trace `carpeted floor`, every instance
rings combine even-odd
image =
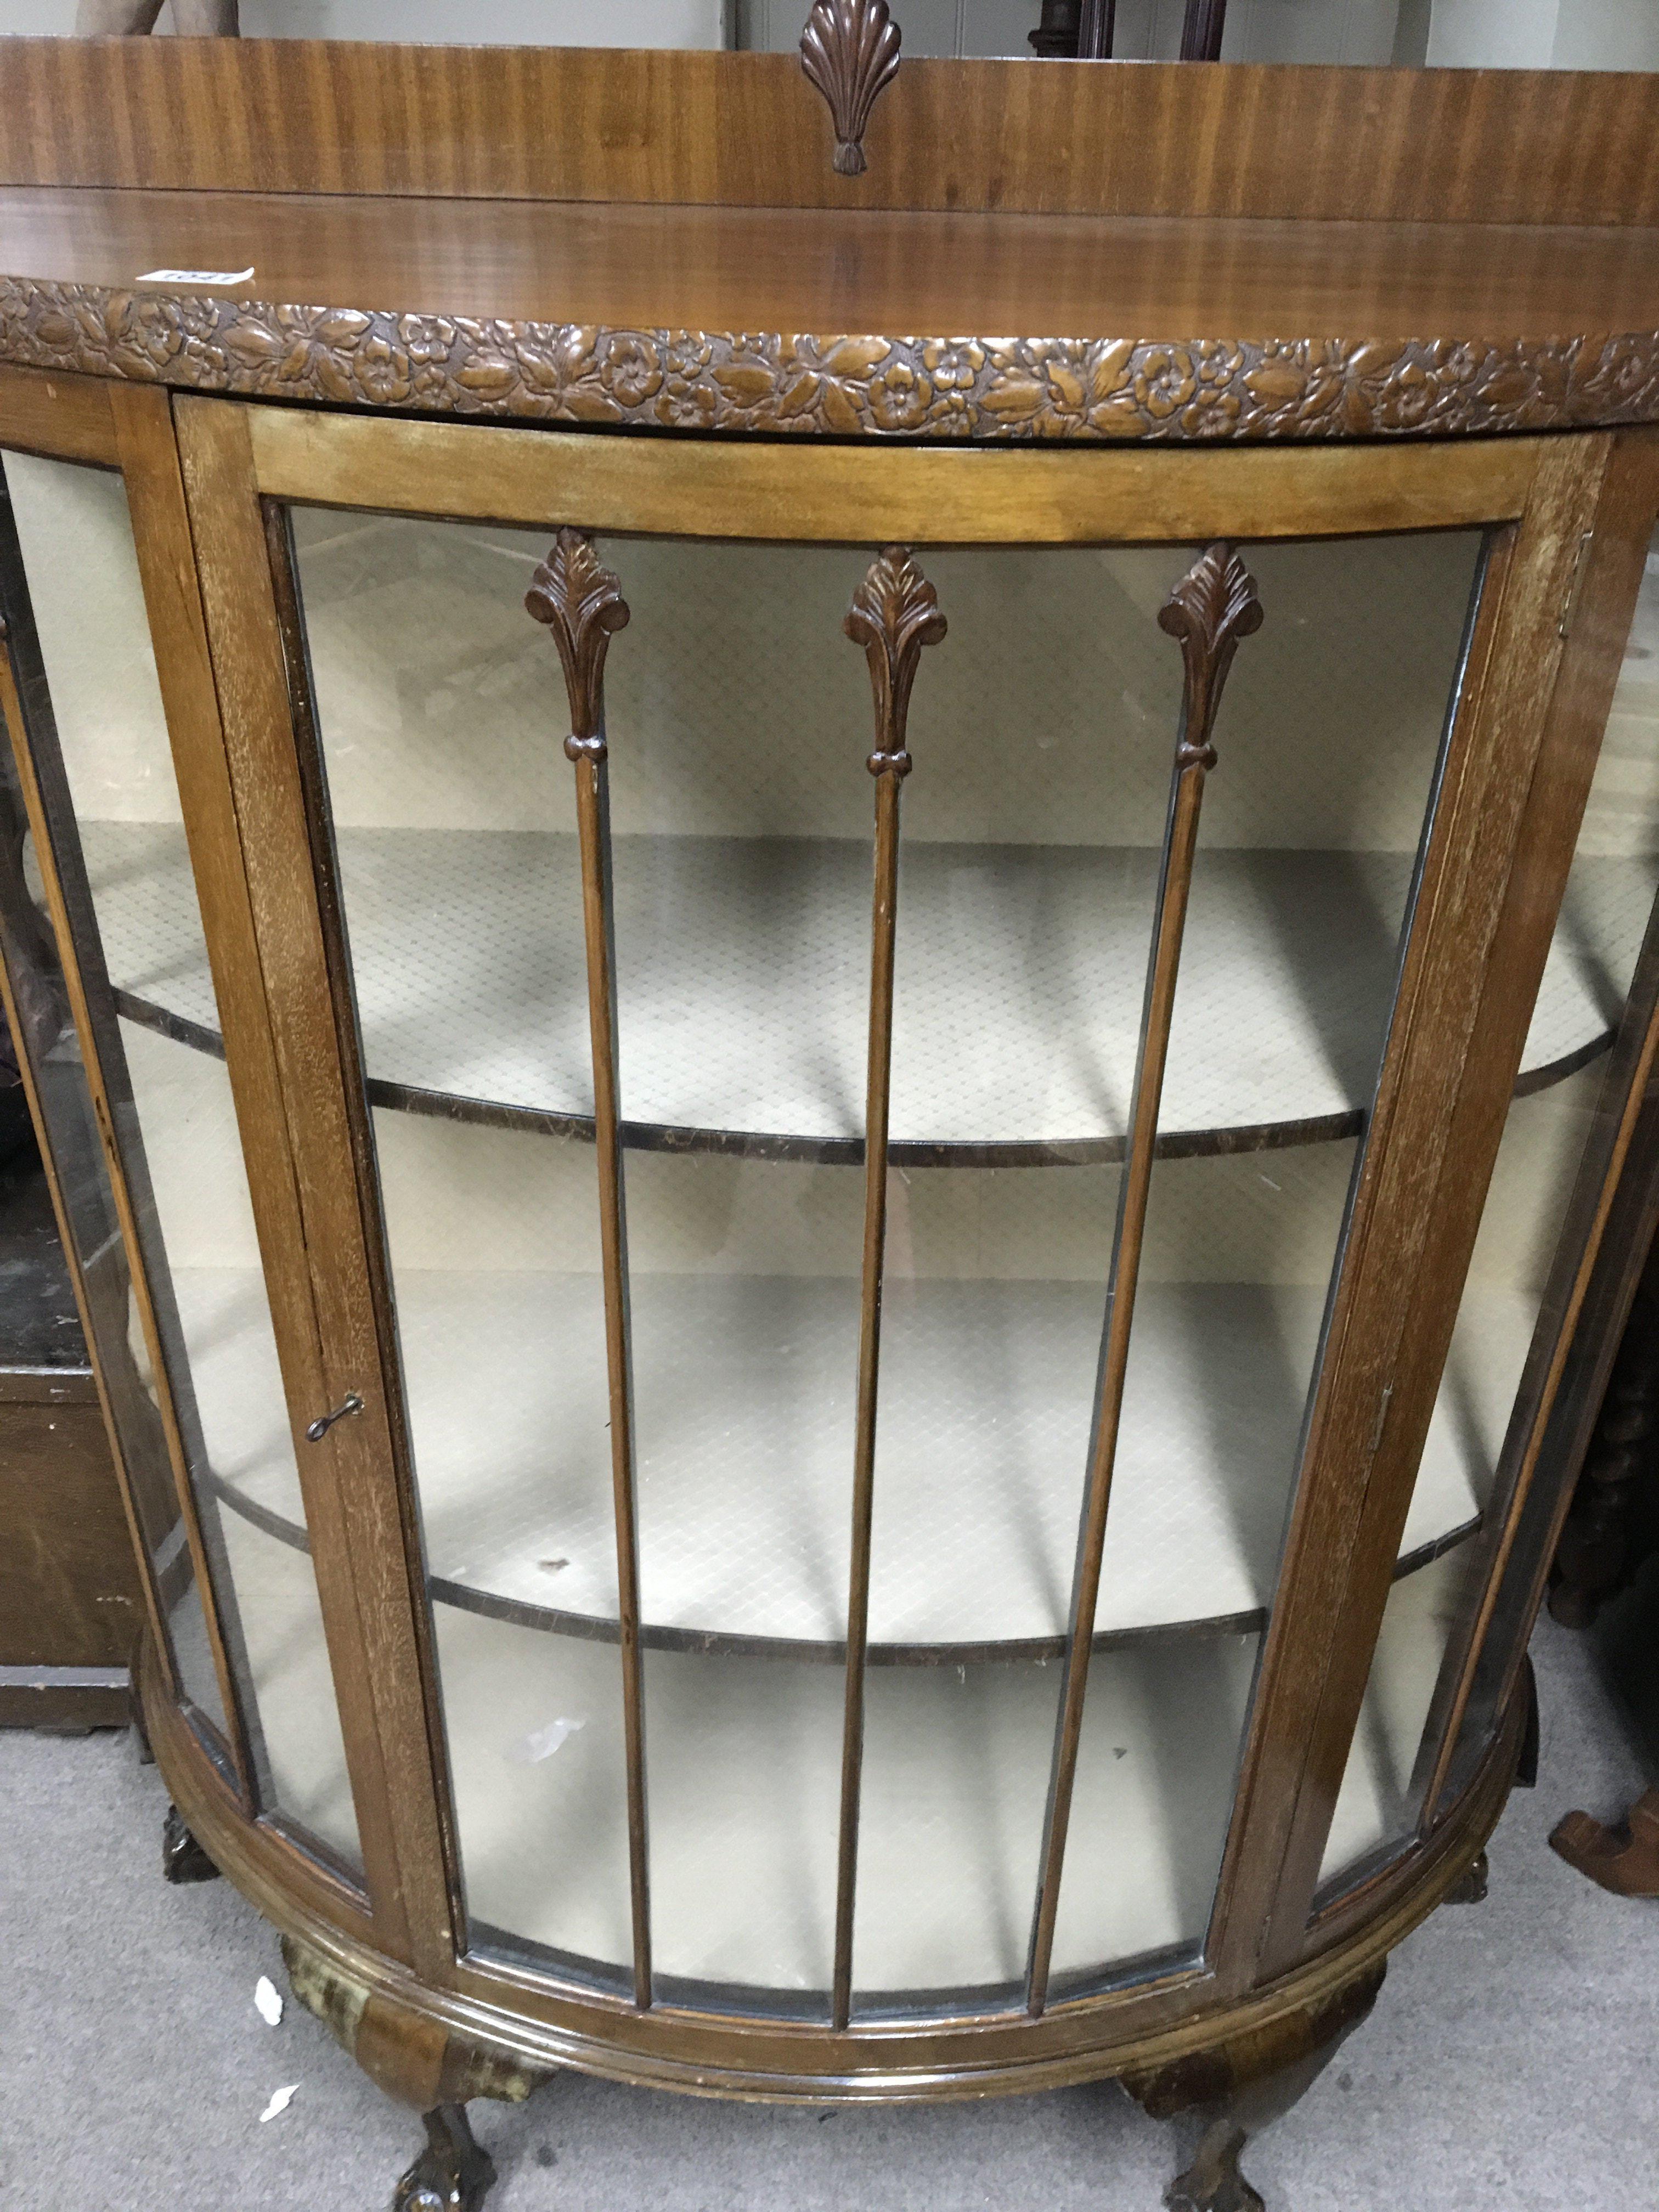
[[[157,1871],[163,1785],[118,1735],[70,1739],[0,1735],[0,2207],[9,2212],[380,2212],[418,2135],[291,2000],[279,2027],[266,2027],[252,2001],[262,1972],[287,1993],[274,1935],[224,1882],[174,1890]],[[1492,1893],[1484,1906],[1445,1909],[1402,1947],[1375,2013],[1301,2106],[1255,2148],[1247,2166],[1273,2212],[1564,2212],[1577,2207],[1651,2212],[1659,2203],[1659,1905],[1618,1903],[1575,1876],[1545,1848],[1548,1828],[1575,1804],[1609,1815],[1643,1783],[1638,1727],[1605,1688],[1597,1646],[1544,1624],[1537,1643],[1543,1720],[1540,1787],[1514,1797],[1492,1846]],[[824,2112],[720,2104],[628,2089],[565,2075],[522,2108],[473,2107],[501,2172],[493,2212],[1153,2212],[1170,2169],[1170,2139],[1109,2086],[946,2108]],[[264,2125],[258,2117],[273,2089],[299,2084],[289,2109]]]

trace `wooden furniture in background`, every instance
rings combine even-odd
[[[130,1668],[142,1623],[137,1571],[75,1296],[9,1026],[0,1016],[0,1724],[70,1730],[125,1724],[131,1709]],[[21,997],[20,1027],[31,1026],[38,1048],[49,1049],[56,1037],[52,972],[56,962],[48,933],[29,930],[26,945],[13,945],[13,1005]],[[19,829],[10,791],[0,790],[0,823],[13,821],[0,876],[12,873]]]
[[[1659,1205],[1659,941],[1646,758],[1659,473],[1659,84],[1614,77],[908,64],[881,94],[857,176],[832,167],[841,133],[795,59],[166,42],[0,47],[0,687],[34,849],[0,895],[8,968],[46,916],[64,963],[63,1017],[25,1041],[54,1159],[97,1143],[107,1173],[68,1237],[146,1574],[145,1720],[174,1804],[170,1864],[217,1863],[283,1930],[294,1988],[428,2134],[398,2201],[477,2204],[490,2175],[464,2109],[572,2066],[657,2087],[823,2100],[965,2096],[1118,2075],[1150,2111],[1205,2118],[1181,2201],[1208,2212],[1251,2201],[1237,2158],[1370,2008],[1392,1948],[1443,1899],[1470,1895],[1528,1729],[1525,1644]]]
[[[1113,58],[1116,0],[1042,0],[1041,21],[1029,34],[1030,45],[1040,58],[1096,59]],[[1183,61],[1219,61],[1224,30],[1227,0],[1186,0],[1180,58]]]
[[[1659,1250],[1655,1249],[1639,1282],[1594,1435],[1557,1549],[1548,1598],[1550,1613],[1566,1627],[1589,1627],[1607,1600],[1624,1586],[1637,1563],[1638,1526],[1651,1511],[1650,1492],[1659,1471]]]
[[[49,1193],[31,1139],[0,1168],[0,1724],[70,1729],[125,1725],[130,1716],[129,1670],[142,1620],[135,1561],[103,1420],[59,1244]]]
[[[1659,1788],[1652,1788],[1632,1804],[1623,1822],[1606,1826],[1582,1810],[1566,1815],[1550,1836],[1551,1847],[1569,1863],[1612,1894],[1637,1899],[1659,1899]]]

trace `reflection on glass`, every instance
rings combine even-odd
[[[146,1384],[149,1356],[129,1343],[134,1294],[57,947],[39,903],[40,878],[9,755],[8,733],[0,805],[0,932],[18,1017],[15,1048],[29,1066],[46,1121],[45,1142],[100,1363],[103,1384],[115,1410],[127,1489],[150,1571],[174,1680],[215,1757],[228,1764],[229,1732],[168,1449],[158,1407]]]
[[[1359,1849],[1406,1842],[1417,1827],[1466,1660],[1473,1614],[1539,1413],[1538,1398],[1577,1255],[1577,1240],[1562,1238],[1575,1186],[1588,1160],[1598,1176],[1620,1102],[1608,1095],[1610,1048],[1631,988],[1659,884],[1659,537],[1648,557],[1635,617],[1474,1247],[1413,1508],[1413,1519],[1433,1468],[1455,1462],[1479,1508],[1492,1510],[1462,1585],[1467,1604],[1427,1616],[1414,1663],[1437,1676],[1438,1695],[1424,1709],[1404,1794],[1387,1800],[1390,1823]],[[1502,1636],[1498,1647],[1479,1657],[1458,1745],[1455,1776],[1464,1779],[1498,1720],[1497,1695],[1510,1656]],[[1325,1866],[1328,1877],[1343,1865],[1335,1830]],[[1367,1759],[1362,1731],[1352,1761]]]
[[[218,1053],[218,1024],[122,484],[119,477],[66,463],[8,454],[5,467],[50,703],[31,732],[50,808],[57,782],[49,726],[54,722],[72,818],[53,827],[126,1178],[138,1220],[173,1416],[176,1419],[215,1584],[214,1595],[264,1808],[309,1831],[350,1865],[358,1860],[355,1825],[329,1677],[314,1581],[300,1550],[233,1535],[222,1505],[258,1520],[259,1506],[279,1503],[296,1541],[303,1532],[291,1439],[228,1077]],[[136,1286],[129,1286],[119,1342],[100,1345],[115,1388],[160,1408],[165,1398]],[[188,1596],[173,1634],[186,1688],[200,1702],[210,1667],[198,1601]]]

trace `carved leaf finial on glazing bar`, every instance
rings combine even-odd
[[[628,624],[630,613],[617,577],[601,563],[586,533],[569,527],[560,530],[546,561],[538,566],[524,604],[531,615],[552,630],[565,674],[572,727],[564,748],[570,759],[605,757],[605,740],[599,734],[604,667],[610,636]]]
[[[1222,690],[1238,641],[1260,629],[1264,617],[1255,580],[1231,545],[1223,541],[1210,545],[1173,589],[1158,617],[1160,627],[1180,641],[1185,665],[1182,734],[1177,753],[1177,769],[1196,764],[1207,770],[1214,767],[1217,755],[1210,740]]]
[[[838,174],[861,175],[867,167],[861,142],[875,101],[899,67],[901,32],[890,19],[888,0],[815,0],[799,42],[804,72],[828,103],[837,141],[833,166]]]
[[[864,648],[871,673],[874,697],[877,742],[866,763],[872,775],[907,775],[912,763],[903,743],[908,702],[921,648],[943,640],[948,628],[933,586],[927,580],[907,547],[889,545],[878,556],[856,590],[842,627],[848,638]]]

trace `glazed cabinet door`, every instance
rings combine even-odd
[[[362,1924],[374,1887],[393,1945],[404,1890],[365,1808],[379,1802],[375,1731],[340,1721],[365,1705],[363,1641],[335,1494],[319,1480],[303,1431],[318,1410],[318,1322],[302,1256],[306,1240],[246,896],[167,396],[9,373],[0,382],[0,586],[7,644],[0,692],[12,753],[6,866],[0,871],[9,1015],[23,1050],[149,1591],[151,1642],[167,1702],[185,1715],[218,1777],[307,1893],[341,1925]]]
[[[1365,1682],[1345,1686],[1346,1644],[1370,1652],[1389,1591],[1429,1594],[1485,1553],[1527,1291],[1469,1254],[1508,1099],[1554,1098],[1607,1054],[1606,995],[1654,888],[1643,836],[1590,849],[1551,950],[1595,734],[1564,737],[1565,605],[1608,480],[1609,440],[1395,453],[1028,454],[678,445],[319,417],[186,399],[175,405],[250,902],[323,1327],[319,1414],[362,1401],[322,1436],[368,1575],[411,1576],[410,1700],[371,1668],[382,1758],[441,1795],[386,1815],[432,1895],[453,1893],[472,1986],[843,2029],[951,2014],[1024,2016],[1121,1985],[1123,2004],[1164,2003],[1212,1972],[1249,1980],[1268,1917],[1309,1913],[1325,1850],[1337,1874],[1386,1843],[1382,1785],[1334,1825],[1308,1754],[1346,1756]],[[283,1472],[222,1486],[249,1525],[300,1531]],[[1589,590],[1616,621],[1617,562]]]

